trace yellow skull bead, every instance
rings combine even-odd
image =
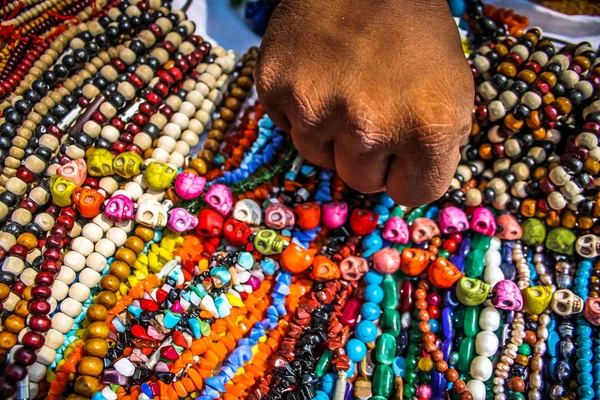
[[[143,159],[138,153],[132,152],[125,152],[118,155],[114,158],[113,164],[113,168],[116,173],[122,177],[128,179],[136,175],[139,175],[141,171],[140,168],[143,163]]]
[[[61,207],[69,207],[72,203],[72,194],[74,190],[78,187],[75,183],[69,180],[58,175],[53,175],[50,181],[50,189],[52,196],[53,202],[57,205]]]
[[[175,168],[173,168],[168,165],[161,163],[153,161],[147,167],[144,173],[144,178],[146,182],[151,189],[158,190],[164,190],[168,188],[171,184],[177,172]]]
[[[87,158],[87,168],[89,175],[96,177],[114,175],[113,166],[113,162],[114,156],[109,150],[105,149],[95,149],[90,152]]]

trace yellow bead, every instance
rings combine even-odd
[[[140,174],[141,170],[140,169],[143,163],[143,159],[138,153],[132,152],[124,152],[115,157],[113,163],[113,168],[118,175],[127,179]]]
[[[103,176],[114,175],[113,166],[114,155],[108,150],[99,148],[100,149],[95,149],[90,152],[87,158],[87,165],[88,173],[92,176],[98,177]]]
[[[144,178],[146,182],[151,189],[158,190],[166,190],[171,184],[177,172],[176,170],[168,165],[154,161],[149,164],[144,172]]]
[[[50,189],[52,196],[53,202],[57,205],[61,207],[69,207],[72,203],[72,194],[77,186],[75,183],[69,180],[58,175],[53,175],[50,181]]]
[[[243,307],[244,303],[243,302],[241,299],[231,294],[227,293],[226,292],[226,297],[230,304],[234,307]]]
[[[433,367],[433,362],[431,358],[429,357],[421,357],[420,361],[419,359],[418,365],[419,369],[425,372],[430,372]]]

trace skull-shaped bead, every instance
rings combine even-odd
[[[73,202],[76,206],[81,215],[86,218],[93,218],[99,214],[100,214],[100,209],[105,199],[103,195],[98,191],[93,189],[77,187],[72,194],[72,198]]]
[[[463,276],[459,281],[456,290],[456,295],[461,303],[467,306],[476,306],[483,303],[487,298],[490,291],[490,285],[480,280],[466,277]]]
[[[278,235],[275,231],[269,229],[265,229],[260,231],[255,235],[253,243],[255,248],[263,255],[270,255],[281,254],[283,250],[285,243]]]
[[[371,257],[371,261],[373,262],[373,266],[374,270],[383,274],[390,274],[394,273],[399,269],[401,262],[401,258],[399,252],[394,248],[384,248],[374,253]]]
[[[496,236],[501,239],[506,240],[517,240],[521,238],[523,233],[521,226],[514,216],[510,214],[504,214],[499,216],[497,220],[497,231]]]
[[[409,276],[417,276],[421,274],[427,267],[430,261],[432,254],[426,250],[415,248],[405,248],[402,253],[401,258],[401,269],[404,273]]]
[[[115,193],[107,202],[104,209],[104,213],[106,217],[115,222],[121,222],[133,219],[134,213],[134,203],[131,199],[126,193],[127,192],[119,193],[115,192]]]
[[[363,236],[368,235],[376,229],[379,219],[379,215],[372,211],[356,208],[358,209],[354,209],[350,218],[350,225],[354,233],[358,235]]]
[[[233,213],[233,218],[239,221],[245,222],[250,225],[260,225],[262,218],[262,211],[260,207],[257,203],[250,199],[244,199],[238,201],[235,206]]]
[[[144,161],[142,157],[138,153],[131,151],[127,152],[124,152],[116,156],[113,161],[113,168],[116,173],[120,176],[124,178],[128,179],[141,173],[141,167]]]
[[[177,175],[175,182],[175,190],[178,196],[185,200],[191,200],[199,196],[203,193],[206,182],[206,179],[195,174],[190,172],[184,172]]]
[[[597,257],[600,253],[600,239],[595,235],[591,234],[587,234],[578,238],[576,242],[576,253],[585,258],[593,258]]]
[[[283,269],[291,273],[299,273],[304,271],[309,268],[313,261],[313,257],[309,251],[296,243],[290,243],[282,253],[280,259],[280,263]]]
[[[583,300],[568,289],[562,289],[555,292],[552,298],[551,307],[554,312],[559,315],[563,316],[567,316],[579,313],[583,311],[584,305]]]
[[[135,220],[139,223],[150,228],[165,227],[167,223],[168,219],[167,213],[162,205],[151,195],[144,194],[138,200],[138,205]]]
[[[410,228],[411,237],[412,241],[416,244],[421,244],[431,240],[432,238],[440,235],[440,230],[436,223],[432,220],[428,218],[416,218],[413,222]]]
[[[159,191],[161,190],[165,190],[170,187],[177,172],[176,168],[166,164],[154,161],[152,161],[146,168],[144,172],[144,179],[147,184],[151,189]]]
[[[463,210],[453,206],[443,208],[438,215],[438,220],[441,231],[445,234],[448,234],[458,232],[463,232],[469,228],[469,223],[466,215]]]
[[[69,207],[72,203],[72,195],[77,186],[74,182],[61,176],[57,175],[53,175],[50,180],[50,189],[52,196],[53,202],[57,205],[61,207]]]
[[[270,228],[279,230],[286,229],[292,229],[295,224],[295,217],[293,211],[287,207],[279,203],[275,203],[268,206],[265,213],[265,225]]]
[[[492,290],[492,296],[491,303],[497,308],[505,310],[520,311],[523,307],[524,302],[522,294],[518,287],[513,281],[507,280],[502,280],[495,285]]]
[[[311,270],[310,277],[314,280],[320,282],[328,281],[336,279],[339,279],[341,275],[339,267],[335,263],[325,256],[319,255],[314,258],[312,272]]]
[[[593,325],[600,326],[600,298],[588,297],[585,303],[584,311],[584,315],[587,321]]]
[[[526,244],[530,246],[537,246],[543,244],[546,237],[546,229],[544,225],[541,221],[536,218],[527,218],[522,224],[522,228],[523,232],[522,237],[522,241]]]
[[[198,220],[195,216],[191,215],[188,211],[182,208],[173,208],[169,213],[168,227],[173,230],[177,232],[184,232],[195,228],[198,224]]]
[[[229,244],[233,246],[242,246],[247,244],[250,236],[252,232],[246,223],[230,218],[225,223],[223,227],[223,235]]]
[[[355,256],[350,256],[340,261],[340,270],[342,278],[346,280],[352,281],[356,281],[360,279],[369,269],[368,263],[364,258]]]
[[[331,202],[322,205],[322,222],[324,226],[330,229],[336,229],[344,225],[348,217],[349,210],[347,203],[343,202]]]
[[[108,149],[98,148],[90,152],[87,158],[87,170],[89,175],[96,177],[114,175],[113,167],[114,156]]]
[[[390,217],[386,222],[384,228],[383,234],[383,238],[394,243],[407,244],[409,240],[409,231],[408,226],[404,219],[400,217]]]
[[[85,160],[81,159],[75,159],[61,166],[57,170],[57,174],[73,182],[78,186],[82,185],[84,183],[87,176],[87,168]]]
[[[204,200],[208,205],[216,211],[223,216],[228,215],[231,210],[233,206],[233,196],[231,191],[226,185],[220,184],[212,185],[205,195]]]
[[[493,213],[488,209],[484,207],[478,207],[473,213],[470,223],[470,228],[476,232],[486,236],[494,236],[496,229],[496,222]]]
[[[199,235],[207,237],[216,237],[220,236],[223,229],[224,219],[221,215],[212,209],[206,208],[201,211],[198,216],[198,224],[196,228],[196,231]]]
[[[576,240],[576,236],[570,229],[559,227],[551,230],[548,234],[546,238],[545,244],[548,249],[560,254],[567,255],[573,255],[574,251],[574,245]]]
[[[297,225],[302,229],[306,230],[310,230],[314,229],[319,225],[321,217],[321,208],[319,204],[315,202],[307,202],[298,205],[295,209],[298,216]]]
[[[535,286],[527,288],[521,290],[524,300],[524,304],[523,309],[526,313],[533,314],[540,314],[546,310],[552,299],[552,288],[549,286]]]
[[[449,289],[464,275],[451,263],[447,260],[440,257],[435,260],[428,269],[428,277],[431,283],[438,288],[443,289]]]

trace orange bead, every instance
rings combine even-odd
[[[510,78],[514,78],[517,74],[517,69],[515,65],[509,62],[503,62],[497,67],[497,72]]]
[[[282,267],[287,271],[293,273],[299,273],[304,271],[310,267],[313,262],[313,258],[311,254],[303,247],[295,243],[291,243],[282,253],[279,260]]]
[[[321,217],[321,209],[319,204],[314,202],[306,202],[308,203],[303,203],[297,206],[295,209],[296,214],[298,215],[297,224],[301,229],[310,230],[314,229],[319,225]]]
[[[510,113],[505,116],[504,120],[504,124],[507,129],[511,131],[515,132],[519,131],[522,127],[524,123],[523,121],[519,120],[516,119],[513,113]]]
[[[521,214],[526,217],[533,217],[535,213],[536,209],[536,204],[535,200],[531,199],[526,199],[522,202],[521,206],[520,211],[521,209]]]

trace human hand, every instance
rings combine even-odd
[[[367,193],[386,189],[395,201],[405,206],[418,206],[434,200],[445,194],[460,158],[459,147],[469,134],[474,93],[473,78],[464,56],[457,28],[445,0],[282,0],[272,17],[260,48],[255,75],[259,98],[276,124],[290,133],[300,154],[314,164],[337,171],[344,182],[354,189]]]

